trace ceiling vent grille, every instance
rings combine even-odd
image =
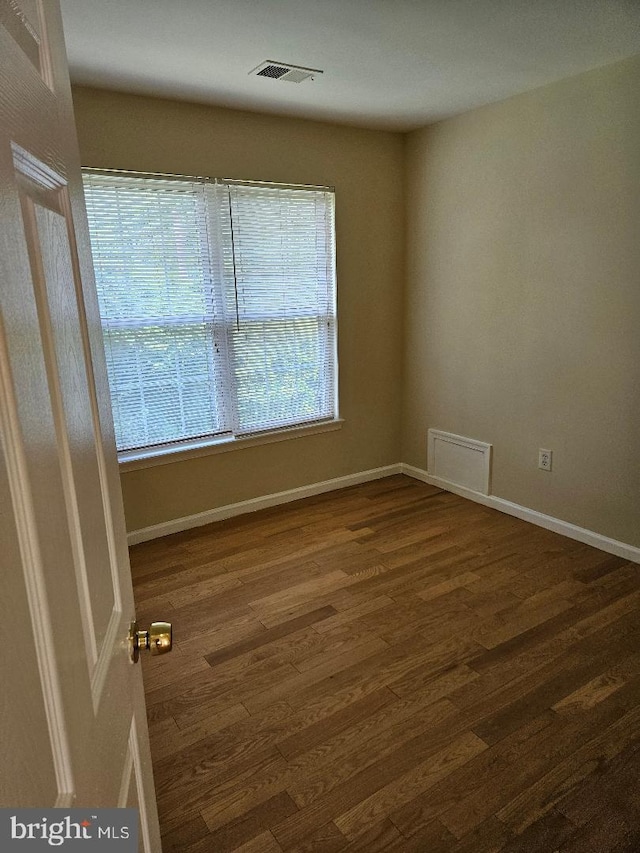
[[[252,75],[278,80],[295,83],[299,83],[323,73],[323,70],[302,67],[270,60],[267,60],[249,72]]]

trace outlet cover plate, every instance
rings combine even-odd
[[[539,453],[538,464],[539,469],[546,471],[552,471],[552,451],[547,449],[539,449]]]

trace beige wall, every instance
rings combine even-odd
[[[77,87],[74,98],[82,161],[86,166],[205,175],[295,183],[328,184],[336,187],[336,212],[341,416],[346,420],[339,431],[229,452],[125,473],[122,480],[128,529],[132,530],[258,496],[398,462],[400,432],[403,259],[403,139],[402,135],[126,95]]]
[[[205,174],[296,183],[332,184],[336,186],[341,413],[347,422],[340,431],[127,472],[122,477],[128,528],[136,529],[238,501],[400,461],[426,468],[426,430],[433,426],[494,444],[493,494],[640,547],[640,64],[639,57],[471,112],[406,136],[78,88],[74,94],[83,163],[90,166]],[[536,469],[540,446],[554,450],[554,470],[549,474]]]
[[[637,58],[489,106],[409,135],[407,149],[408,230],[403,461],[425,468],[427,427],[434,427],[494,443],[493,492],[498,496],[640,547],[640,62]],[[554,471],[548,474],[537,470],[537,451],[541,447],[554,450]]]

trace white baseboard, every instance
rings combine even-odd
[[[640,563],[640,548],[604,536],[595,532],[492,495],[486,495],[433,476],[424,470],[404,463],[390,465],[324,481],[228,505],[132,531],[128,535],[128,544],[132,545],[247,513],[390,476],[400,473],[518,518],[630,561]]]
[[[400,471],[409,476],[489,507],[565,536],[630,561],[640,563],[640,548],[609,538],[597,533],[495,496],[482,494],[431,475],[426,471],[402,462]]]
[[[337,490],[401,473],[402,468],[401,463],[390,465],[316,483],[224,506],[189,516],[183,517],[129,532],[127,538],[129,546],[225,519],[327,492]]]

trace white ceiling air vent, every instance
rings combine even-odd
[[[296,66],[285,63],[268,60],[263,62],[248,73],[257,76],[296,83],[299,83],[323,73],[322,70]]]

